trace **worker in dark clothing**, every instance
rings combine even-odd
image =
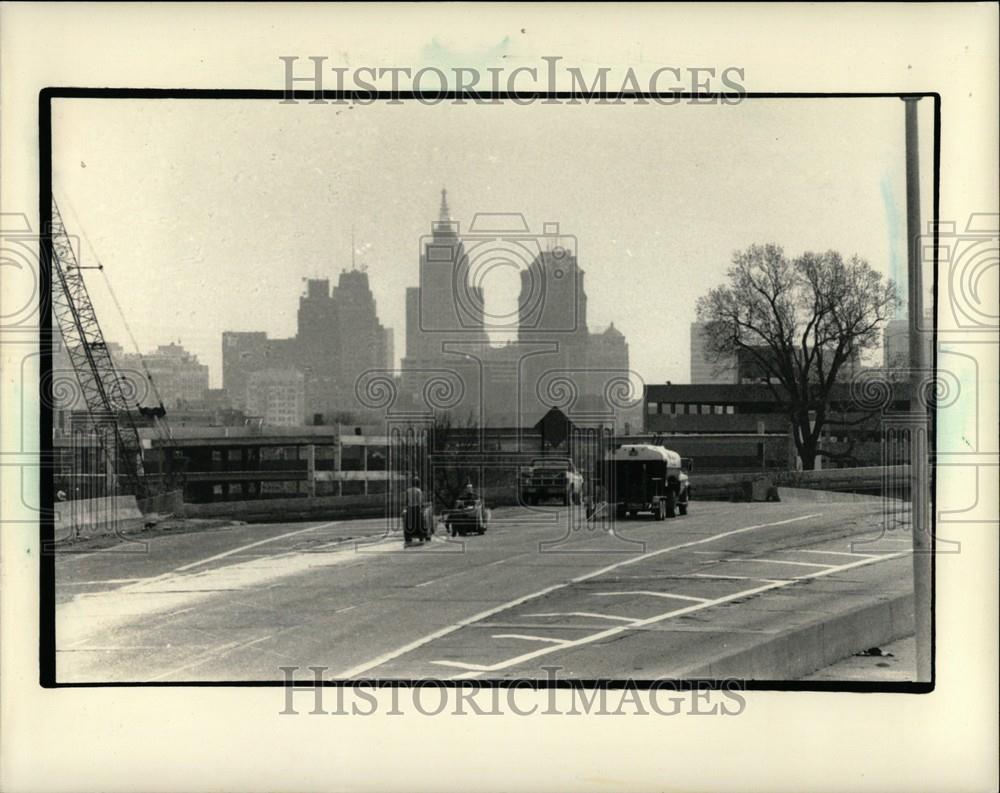
[[[479,499],[479,496],[471,482],[468,482],[456,501],[475,501]]]
[[[423,506],[423,498],[419,477],[412,477],[411,486],[405,490],[404,537],[404,543],[407,547],[412,544],[414,538],[423,538],[422,514]]]

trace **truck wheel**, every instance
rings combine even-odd
[[[624,506],[619,505],[616,509],[616,518],[619,522],[625,520],[627,516],[627,512]]]
[[[666,495],[665,508],[665,516],[669,518],[675,517],[676,507],[676,494],[672,490]]]

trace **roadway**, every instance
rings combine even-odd
[[[153,682],[283,680],[282,666],[300,667],[295,678],[309,677],[308,666],[324,667],[326,678],[544,678],[554,666],[560,678],[682,677],[721,649],[779,634],[827,614],[912,590],[909,532],[904,525],[885,532],[881,500],[854,503],[738,504],[693,501],[690,515],[661,522],[639,519],[610,526],[583,522],[577,508],[498,509],[487,534],[454,540],[439,535],[427,545],[404,550],[397,527],[380,520],[230,526],[194,532],[169,532],[102,550],[57,553],[56,566],[57,682]]]

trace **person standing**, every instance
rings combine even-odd
[[[414,536],[422,536],[422,519],[423,497],[419,478],[414,476],[411,481],[411,486],[405,490],[404,539],[404,545],[408,546],[412,544]]]

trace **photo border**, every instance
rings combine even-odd
[[[51,301],[52,99],[74,99],[326,100],[335,101],[434,100],[434,105],[451,100],[513,100],[513,106],[530,101],[552,99],[581,100],[586,104],[608,100],[703,100],[724,101],[732,106],[752,99],[886,99],[927,98],[933,100],[933,180],[932,215],[933,253],[932,298],[933,336],[932,369],[936,375],[938,366],[939,216],[940,209],[941,93],[934,92],[586,92],[559,91],[511,92],[330,91],[241,89],[182,89],[47,87],[39,91],[39,160],[40,279],[39,300],[40,498],[41,514],[39,530],[42,550],[39,561],[39,684],[43,688],[219,687],[290,688],[288,681],[62,682],[56,681],[56,629],[54,520],[53,406],[51,397],[52,335]],[[931,681],[814,681],[707,679],[690,678],[541,680],[532,678],[448,680],[434,678],[323,680],[322,687],[409,688],[432,680],[441,688],[524,688],[533,690],[560,689],[625,689],[713,690],[778,691],[927,694],[934,691],[936,683],[936,554],[931,553]],[[937,415],[932,394],[929,411],[930,527],[932,542],[936,532],[936,482]],[[316,681],[294,680],[296,690],[320,685]]]

